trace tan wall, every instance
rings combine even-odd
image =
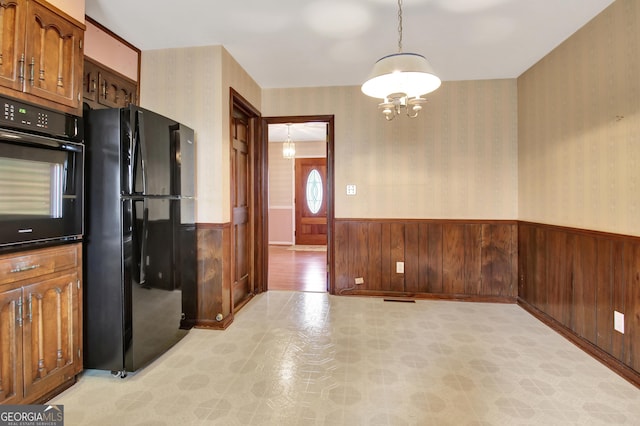
[[[337,87],[282,89],[264,89],[263,94],[262,114],[266,116],[335,114],[335,217],[340,218],[428,218],[517,219],[517,99],[516,80],[493,80],[486,81],[445,82],[439,90],[427,96],[429,102],[418,118],[399,117],[388,123],[377,109],[377,101],[362,94],[359,87]],[[347,197],[345,191],[347,184],[357,184],[357,195]]]
[[[85,0],[47,0],[50,4],[56,7],[67,14],[80,22],[85,23]]]
[[[259,107],[261,100],[260,88],[240,67],[222,46],[199,47],[142,51],[141,78],[141,106],[150,109],[179,121],[195,130],[196,134],[197,164],[197,221],[201,223],[224,223],[230,220],[230,176],[229,87],[233,87],[250,102]]]
[[[519,168],[519,216],[522,220],[632,235],[640,235],[640,116],[640,36],[640,3],[636,0],[618,0],[529,70],[518,79]]]
[[[259,111],[262,101],[262,90],[257,84],[223,47],[221,53],[222,58],[221,87],[222,98],[218,98],[221,102],[219,110],[222,110],[221,125],[221,134],[223,158],[222,169],[218,171],[223,176],[222,195],[223,199],[222,222],[227,222],[231,220],[230,153],[231,146],[230,125],[230,113],[229,109],[230,101],[230,88],[232,88],[237,92],[250,104]]]
[[[135,81],[138,81],[138,52],[115,38],[90,22],[86,22],[85,41],[85,55],[118,72]]]

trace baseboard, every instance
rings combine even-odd
[[[385,298],[420,299],[421,300],[445,300],[471,302],[496,303],[515,304],[517,298],[510,296],[482,296],[476,295],[454,294],[427,293],[396,292],[368,290],[345,289],[340,291],[336,295],[345,296],[363,296]]]
[[[636,371],[600,348],[580,336],[539,309],[519,297],[516,303],[536,318],[570,341],[578,347],[635,386],[640,388],[640,372]]]
[[[203,329],[208,329],[223,330],[229,327],[233,321],[234,318],[232,314],[220,321],[212,320],[196,320],[192,328]]]

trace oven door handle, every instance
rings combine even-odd
[[[29,146],[40,147],[77,152],[83,152],[84,148],[82,143],[70,142],[34,134],[29,134],[17,131],[6,129],[2,129],[0,132],[0,142],[20,146]]]

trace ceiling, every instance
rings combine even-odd
[[[286,140],[288,136],[295,142],[311,142],[324,141],[326,140],[327,124],[324,122],[308,122],[304,123],[274,124],[268,124],[268,142],[282,142]]]
[[[368,75],[374,62],[381,57],[398,51],[397,0],[236,0],[230,1],[194,0],[86,0],[86,14],[143,51],[148,50],[191,46],[222,45],[262,88],[280,88],[361,85]],[[614,0],[405,0],[403,4],[403,51],[422,54],[428,59],[443,81],[513,78],[518,76],[610,4]]]

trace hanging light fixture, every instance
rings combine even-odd
[[[423,55],[412,53],[403,53],[402,48],[402,0],[398,0],[398,53],[392,54],[379,59],[374,66],[369,78],[361,87],[362,92],[369,96],[383,99],[379,106],[387,120],[392,120],[404,110],[409,117],[413,118],[417,116],[426,100],[422,96],[435,90],[441,85],[441,81],[435,74],[431,66]]]
[[[287,124],[287,139],[283,144],[283,157],[286,159],[291,159],[295,158],[295,145],[290,136],[290,129],[291,123]]]

